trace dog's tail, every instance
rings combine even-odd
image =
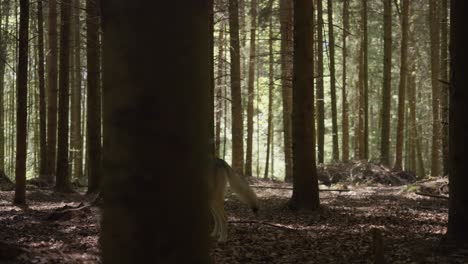
[[[223,167],[225,167],[226,171],[227,178],[230,186],[233,191],[239,198],[243,202],[249,206],[255,214],[259,210],[259,206],[258,199],[255,193],[245,180],[241,178],[239,174],[235,173],[231,167],[223,160],[219,159],[219,162],[223,162]]]

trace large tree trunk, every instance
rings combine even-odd
[[[93,193],[99,191],[101,176],[101,121],[100,75],[100,56],[99,33],[99,27],[98,0],[86,0],[86,32],[87,38],[86,42],[87,52],[87,133],[87,140],[88,168],[88,193]]]
[[[182,4],[176,1],[116,0],[104,0],[102,5],[104,57],[104,179],[103,192],[104,202],[101,239],[103,263],[210,263],[208,251],[208,206],[206,178],[210,171],[208,167],[208,108],[210,76],[208,62],[209,56],[208,1],[186,1]],[[157,32],[171,41],[155,41],[152,32]],[[177,23],[168,28],[167,22],[175,19]],[[155,62],[162,66],[155,71]]]
[[[47,52],[47,94],[47,181],[53,182],[56,170],[56,156],[57,134],[57,93],[58,67],[57,56],[58,52],[57,27],[57,0],[49,0],[48,5],[49,9],[48,16],[48,38],[49,48]]]
[[[342,160],[345,162],[349,160],[349,115],[348,111],[349,107],[347,99],[348,98],[347,91],[348,87],[347,82],[347,55],[348,57],[347,41],[349,33],[350,24],[349,17],[349,0],[344,0],[343,3],[343,48],[342,46],[343,52],[342,68],[343,72],[342,81],[343,81],[342,88]]]
[[[80,22],[80,0],[75,0],[74,3],[75,7],[73,17],[73,24],[74,29],[73,34],[74,66],[74,70],[72,73],[72,77],[74,77],[74,83],[72,83],[71,100],[71,145],[73,161],[73,174],[76,178],[81,180],[83,177],[83,151],[82,149],[83,143],[81,127],[81,91],[82,93],[81,86],[82,81],[81,70],[81,40],[80,31],[81,27]]]
[[[17,127],[16,142],[17,146],[16,151],[15,188],[14,204],[26,204],[26,167],[27,145],[27,104],[28,82],[28,73],[29,39],[29,0],[20,0],[20,19],[18,57],[17,74],[17,108],[16,129]]]
[[[408,43],[409,33],[409,0],[402,0],[402,6],[401,23],[402,27],[401,52],[400,79],[399,86],[398,109],[397,139],[396,142],[396,156],[394,168],[398,169],[402,169],[403,153],[403,148],[405,123],[405,119],[406,105],[405,105],[407,85],[408,81],[407,80]]]
[[[441,53],[440,51],[441,56],[440,61],[441,65],[440,72],[440,79],[442,80],[440,98],[441,123],[442,127],[441,133],[442,145],[442,161],[443,167],[442,171],[444,176],[448,176],[448,169],[449,165],[448,154],[449,151],[448,146],[448,135],[449,131],[448,127],[449,104],[449,76],[448,39],[448,29],[449,25],[448,20],[448,0],[442,0],[440,9],[441,43]]]
[[[327,0],[328,20],[329,45],[330,59],[330,89],[331,99],[332,121],[332,157],[334,161],[339,161],[339,145],[338,132],[337,109],[336,88],[335,65],[335,41],[333,19],[333,7],[332,0]]]
[[[60,49],[59,60],[60,60],[59,85],[59,99],[58,112],[57,157],[56,190],[63,192],[71,191],[68,161],[69,137],[69,99],[70,53],[70,39],[71,17],[71,0],[62,0],[61,5]]]
[[[323,30],[324,25],[323,16],[323,11],[322,0],[317,0],[317,26],[316,24],[317,32],[317,69],[316,90],[317,124],[317,159],[318,163],[324,163],[325,120],[324,92],[324,56],[323,43],[324,45]]]
[[[280,13],[281,35],[281,77],[282,91],[283,113],[283,124],[285,163],[285,180],[289,182],[292,181],[293,170],[292,157],[292,67],[293,45],[293,1],[287,0],[280,0]]]
[[[314,102],[314,54],[313,50],[314,36],[314,10],[313,1],[307,0],[296,0],[294,3],[294,68],[293,91],[293,158],[294,162],[293,189],[293,193],[290,203],[290,207],[294,209],[302,209],[313,210],[318,209],[320,203],[319,199],[317,173],[316,169],[315,148]]]
[[[384,0],[384,49],[383,72],[382,106],[382,110],[381,117],[382,122],[381,129],[380,160],[383,165],[390,166],[390,131],[391,99],[392,94],[391,91],[391,76],[392,54],[392,0]]]
[[[468,120],[465,115],[468,111],[468,78],[467,74],[468,64],[468,52],[466,48],[468,45],[468,32],[466,11],[468,10],[468,2],[464,0],[451,0],[451,53],[450,57],[451,65],[450,114],[449,127],[449,172],[450,190],[449,215],[447,235],[450,240],[466,244],[468,240],[468,192],[466,191],[468,187],[468,179],[466,175],[468,160],[468,142],[465,137],[468,133]]]
[[[243,143],[243,113],[241,93],[240,51],[239,30],[239,11],[238,0],[229,0],[229,13],[230,41],[231,71],[231,94],[232,100],[231,104],[232,126],[232,168],[238,173],[243,173],[244,158]]]
[[[440,157],[439,153],[440,149],[440,136],[439,103],[440,86],[439,82],[440,64],[440,44],[438,12],[438,0],[430,0],[430,28],[431,50],[431,72],[432,94],[432,136],[431,159],[431,176],[439,176],[440,172]]]
[[[252,163],[253,141],[253,126],[254,104],[254,100],[255,94],[254,90],[255,82],[255,71],[256,43],[257,11],[257,0],[251,0],[251,16],[250,39],[250,50],[249,65],[248,86],[247,121],[247,139],[246,156],[245,171],[245,175],[252,176]]]

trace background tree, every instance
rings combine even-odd
[[[293,34],[293,1],[285,0],[280,0],[280,13],[281,35],[281,76],[283,111],[284,152],[285,162],[285,181],[291,181],[293,173],[292,156],[292,78]]]
[[[100,69],[100,55],[99,32],[99,21],[98,5],[100,0],[86,0],[86,31],[87,75],[87,155],[88,193],[93,193],[99,191],[101,168],[101,117]]]
[[[448,150],[449,152],[448,145],[448,138],[449,130],[448,132],[449,106],[449,52],[448,48],[449,40],[448,41],[449,36],[448,27],[449,29],[448,14],[448,0],[442,0],[440,6],[439,10],[440,14],[440,31],[441,37],[440,41],[441,45],[440,46],[441,50],[440,55],[441,56],[440,61],[441,65],[440,70],[441,87],[440,100],[441,122],[442,126],[441,134],[442,144],[442,153],[443,169],[442,171],[444,176],[448,175]]]
[[[398,96],[398,116],[397,133],[396,146],[395,163],[394,167],[397,169],[403,169],[403,153],[405,121],[406,107],[405,100],[406,102],[406,93],[408,80],[407,76],[408,66],[408,42],[409,26],[408,22],[409,18],[409,0],[402,0],[401,17],[401,35],[402,33],[401,41],[400,76]]]
[[[46,104],[45,76],[44,61],[44,28],[43,5],[43,1],[39,0],[37,3],[37,12],[38,34],[38,71],[39,105],[39,136],[40,140],[39,149],[40,147],[39,156],[40,161],[39,172],[39,178],[43,180],[43,181],[47,181],[47,158],[47,143],[46,120],[47,116],[46,109],[47,105]]]
[[[26,204],[26,166],[27,144],[27,115],[28,79],[29,39],[29,0],[20,0],[20,18],[19,41],[19,53],[17,69],[17,118],[16,122],[17,128],[17,138],[16,136],[17,145],[16,154],[15,189],[14,204]]]
[[[342,82],[343,80],[342,89],[342,160],[345,162],[349,160],[349,123],[348,108],[349,110],[348,101],[348,80],[347,76],[348,54],[348,41],[347,41],[349,33],[350,26],[349,15],[349,0],[343,0],[343,25],[342,62]]]
[[[335,40],[333,18],[333,7],[332,0],[327,0],[328,20],[329,47],[330,56],[329,58],[330,68],[330,88],[332,120],[332,145],[333,143],[332,152],[332,158],[335,162],[339,160],[339,151],[338,126],[336,90],[336,79],[335,72],[336,74],[335,65]]]
[[[240,49],[239,28],[239,9],[238,0],[229,0],[229,16],[230,48],[231,70],[230,68],[231,76],[231,94],[232,100],[231,104],[232,126],[232,166],[235,171],[239,173],[243,173],[244,160],[243,139],[243,113],[241,93]]]
[[[58,132],[57,136],[58,140],[57,149],[57,160],[56,185],[55,187],[57,191],[64,192],[71,191],[69,171],[69,167],[68,165],[69,159],[68,155],[69,149],[69,114],[70,70],[70,49],[71,7],[71,0],[62,0],[60,14],[61,14],[60,31],[60,44],[59,65],[60,69],[59,76],[59,88],[58,123]]]
[[[57,94],[58,90],[57,86],[58,74],[58,67],[57,56],[58,52],[57,27],[57,0],[50,0],[48,3],[48,43],[49,45],[47,53],[47,96],[47,159],[47,181],[53,182],[56,170],[56,155],[57,133]]]
[[[382,101],[382,114],[381,147],[381,154],[380,159],[381,163],[387,166],[390,164],[390,130],[391,94],[391,78],[392,56],[392,0],[384,0],[384,49],[383,78]]]
[[[323,47],[324,43],[323,32],[324,25],[323,16],[323,11],[322,0],[317,0],[317,41],[317,64],[316,95],[317,119],[317,163],[324,163],[324,157],[325,151],[324,147],[325,141],[325,117],[324,78],[324,52]]]
[[[74,7],[72,11],[73,23],[73,38],[72,45],[73,55],[72,53],[74,67],[70,77],[73,77],[74,82],[71,83],[72,87],[71,92],[71,106],[70,104],[71,112],[70,118],[71,118],[70,130],[71,130],[70,139],[73,169],[73,175],[78,179],[83,180],[83,148],[82,150],[83,142],[81,126],[82,96],[82,91],[81,87],[82,83],[81,66],[81,36],[80,31],[81,27],[80,14],[81,7],[80,0],[74,0],[73,3]]]
[[[440,158],[439,151],[440,145],[439,136],[440,138],[439,109],[439,101],[440,87],[439,83],[440,63],[440,43],[438,13],[438,0],[430,0],[430,12],[429,16],[430,22],[430,33],[431,53],[430,57],[431,63],[431,74],[432,96],[432,135],[431,158],[431,176],[439,176],[440,172]]]
[[[175,1],[155,2],[143,0],[130,1],[120,0],[102,0],[104,57],[104,170],[104,201],[101,244],[104,263],[209,263],[208,250],[208,205],[204,178],[208,173],[208,105],[210,76],[208,64],[209,52],[209,24],[208,1],[184,1],[183,5]],[[155,41],[152,31],[158,32],[171,41]],[[174,18],[174,13],[167,10],[177,10],[175,26],[167,27],[167,21]],[[163,66],[155,71],[154,64],[155,60]],[[155,49],[166,52],[160,53],[149,52]]]
[[[268,76],[268,102],[267,125],[267,135],[265,167],[264,179],[268,179],[269,171],[270,158],[273,160],[270,156],[270,150],[272,155],[273,151],[271,149],[273,145],[272,140],[273,142],[273,103],[274,81],[274,66],[273,43],[273,6],[274,0],[269,3],[269,11],[270,15],[269,18],[269,22],[268,33],[269,31],[268,48],[269,67],[268,71],[269,75]]]
[[[296,0],[294,3],[294,68],[293,91],[293,160],[294,167],[293,182],[293,193],[290,203],[290,207],[294,209],[303,209],[314,210],[318,208],[320,203],[319,200],[315,153],[314,99],[314,54],[313,50],[314,36],[314,20],[313,16],[314,10],[313,1],[307,0]]]
[[[251,0],[250,15],[251,15],[250,36],[250,50],[249,63],[248,86],[248,92],[247,115],[247,139],[246,156],[245,171],[245,175],[252,176],[252,163],[253,141],[253,132],[254,124],[253,120],[254,116],[254,100],[255,94],[254,90],[255,80],[255,72],[256,64],[255,66],[256,48],[256,39],[257,17],[257,0]]]

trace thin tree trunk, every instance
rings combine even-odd
[[[440,41],[439,32],[438,7],[438,0],[430,0],[430,28],[431,50],[431,72],[432,94],[432,137],[431,160],[431,176],[439,176],[440,172],[440,157],[439,153],[440,149],[440,139],[439,141],[440,133],[439,107],[440,87],[439,83],[440,63]]]
[[[40,144],[39,157],[40,161],[39,170],[39,176],[41,180],[47,181],[47,147],[46,140],[47,136],[46,131],[46,100],[44,59],[44,28],[43,5],[43,1],[39,0],[37,3],[38,36],[38,64],[39,98],[39,132]]]
[[[309,0],[296,0],[294,3],[294,65],[293,98],[293,157],[294,161],[293,192],[290,202],[291,209],[302,209],[313,210],[318,209],[320,205],[318,189],[318,183],[316,167],[315,150],[314,98],[314,53],[313,49],[314,37],[314,9],[313,2]]]
[[[86,32],[87,38],[86,42],[87,50],[87,125],[87,130],[88,178],[88,193],[94,193],[99,191],[101,175],[101,127],[100,116],[101,112],[100,101],[100,56],[99,33],[99,26],[98,1],[94,0],[87,0],[86,3]]]
[[[225,43],[225,25],[224,21],[220,21],[220,25],[219,30],[220,30],[218,42],[219,43],[218,48],[218,62],[216,90],[216,127],[215,136],[216,156],[219,157],[221,156],[221,117],[227,113],[223,113],[223,105],[225,104],[225,100],[222,98],[223,94],[223,85],[227,85],[223,83],[224,69],[224,56],[225,51],[224,47]]]
[[[335,41],[333,19],[333,7],[332,0],[327,0],[328,18],[329,47],[330,57],[330,89],[331,99],[332,121],[332,157],[334,161],[339,161],[339,144],[338,131],[337,110],[336,87],[336,81],[335,72],[336,74],[335,65]]]
[[[16,150],[15,183],[15,189],[14,204],[26,204],[26,167],[27,145],[27,109],[28,87],[28,73],[29,39],[29,0],[20,0],[20,18],[19,43],[17,73],[17,117],[16,121],[17,131],[16,138],[17,146]]]
[[[60,51],[59,58],[60,62],[59,65],[59,99],[58,110],[57,159],[56,185],[55,189],[60,192],[67,192],[71,191],[70,179],[68,163],[69,147],[69,93],[70,89],[69,85],[70,71],[70,52],[71,4],[71,0],[62,0],[61,4]]]
[[[343,53],[342,68],[343,72],[342,81],[343,81],[342,88],[342,160],[345,162],[349,160],[349,115],[348,111],[349,107],[347,99],[348,98],[347,91],[348,88],[347,83],[347,55],[348,57],[347,41],[349,33],[350,26],[349,17],[349,0],[344,0],[343,3],[343,49]]]
[[[410,5],[409,0],[402,0],[402,7],[401,22],[402,26],[401,53],[400,80],[399,86],[398,109],[397,139],[396,142],[396,158],[394,167],[397,169],[402,169],[402,162],[403,158],[402,155],[403,149],[405,122],[405,117],[406,107],[405,102],[406,98],[407,82],[408,41],[409,35],[409,11]]]
[[[241,93],[241,74],[240,67],[241,63],[240,58],[239,24],[239,9],[238,0],[229,0],[229,12],[230,40],[231,48],[230,46],[231,66],[231,96],[232,100],[231,104],[232,126],[232,168],[238,173],[242,174],[244,166],[243,133],[243,113]]]
[[[5,25],[2,24],[3,18],[0,22],[0,59],[0,169],[6,172],[5,163],[6,154],[5,151],[6,145],[5,128],[6,118],[9,116],[5,113],[4,104],[6,100],[5,93],[5,78],[7,59],[7,51],[8,47],[7,43],[9,42],[8,33],[8,27],[10,11],[10,1],[8,0],[2,3],[0,17],[6,16],[6,21]]]
[[[209,132],[209,153],[214,157],[216,149],[215,138],[215,96],[214,61],[214,4],[214,0],[208,0],[209,10],[209,46],[210,50],[209,55],[209,59],[208,61],[210,70],[209,97],[209,109],[210,109],[208,122]]]
[[[359,153],[358,158],[362,160],[363,159],[367,159],[367,139],[366,135],[368,119],[367,111],[368,107],[367,100],[367,82],[368,84],[367,75],[367,9],[367,0],[361,0],[361,18],[360,29],[361,33],[359,59],[359,82],[358,86],[359,96],[358,123],[357,140],[358,146],[357,148]]]
[[[363,109],[364,119],[363,126],[364,124],[363,131],[363,142],[362,150],[363,150],[361,159],[369,159],[369,99],[368,101],[369,93],[368,66],[368,44],[369,46],[368,37],[368,10],[367,12],[368,4],[368,0],[363,0],[362,15],[363,39],[362,45],[363,53],[363,84],[362,82],[363,88]]]
[[[381,128],[380,161],[383,165],[388,166],[390,165],[390,134],[391,98],[392,94],[391,77],[392,55],[392,0],[384,0],[384,49],[383,72],[382,106],[382,124]],[[403,149],[397,145],[397,151]]]
[[[71,96],[71,147],[73,155],[73,174],[77,179],[82,180],[83,178],[83,140],[81,126],[81,99],[82,101],[81,88],[82,81],[81,70],[81,41],[80,30],[81,26],[80,21],[80,0],[74,0],[74,6],[75,4],[73,19],[74,17],[74,47],[73,45],[74,53],[74,71],[71,76],[74,76],[74,81]]]
[[[257,7],[257,0],[251,0],[251,12],[250,43],[249,72],[248,79],[248,95],[247,118],[247,139],[246,156],[245,171],[245,175],[250,176],[252,175],[252,163],[253,141],[253,126],[254,104],[254,100],[255,94],[254,90],[255,82],[255,67],[256,47]]]
[[[274,78],[274,67],[273,62],[274,64],[273,47],[273,27],[272,2],[270,6],[269,31],[268,49],[269,59],[269,80],[268,99],[268,103],[267,126],[267,137],[265,166],[265,170],[264,179],[268,179],[269,173],[270,154],[273,130],[272,126],[273,110],[273,100]]]
[[[325,129],[325,117],[324,94],[324,54],[323,45],[324,41],[323,34],[323,28],[324,24],[323,17],[323,11],[322,0],[317,0],[317,44],[317,64],[316,95],[317,117],[317,153],[318,163],[324,163],[324,151]]]
[[[58,68],[57,56],[58,52],[57,33],[57,0],[49,0],[48,3],[49,10],[48,15],[48,37],[49,47],[47,53],[47,90],[48,88],[47,97],[47,169],[47,173],[46,177],[48,182],[53,182],[56,171],[56,156],[57,134],[57,92]]]
[[[449,105],[449,87],[448,83],[450,83],[449,76],[449,70],[448,63],[449,65],[448,52],[448,0],[442,0],[440,9],[441,29],[441,61],[440,59],[441,67],[441,73],[440,77],[442,81],[441,88],[440,101],[441,119],[442,131],[441,135],[442,143],[442,153],[443,169],[442,171],[444,176],[448,176],[449,159],[448,161],[449,155],[448,143],[449,139],[448,137],[449,131],[448,132],[449,123],[448,125]]]
[[[282,91],[283,113],[284,154],[285,160],[285,181],[290,182],[292,181],[293,170],[292,157],[292,76],[293,36],[293,1],[287,0],[280,0],[280,13],[281,35],[281,77]]]

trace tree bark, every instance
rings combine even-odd
[[[439,153],[440,149],[440,142],[439,138],[441,134],[440,131],[439,108],[440,86],[439,82],[440,64],[440,44],[438,12],[438,0],[430,0],[430,28],[431,50],[431,72],[432,94],[432,136],[431,159],[431,176],[439,176],[440,172],[440,157]]]
[[[217,88],[216,91],[216,116],[215,114],[216,122],[215,140],[216,152],[216,156],[221,158],[221,121],[222,117],[227,114],[223,110],[225,104],[225,100],[223,98],[223,87],[227,84],[223,82],[225,73],[224,70],[225,58],[225,22],[220,20],[220,25],[219,30],[220,30],[218,42],[219,43],[218,48],[218,60],[217,79],[216,84]]]
[[[103,194],[104,202],[101,239],[102,263],[209,263],[208,206],[206,178],[210,171],[208,167],[208,108],[210,75],[209,70],[209,17],[208,1],[178,1],[114,0],[102,0],[104,59],[104,177]],[[157,32],[170,41],[156,41],[152,32]],[[168,27],[167,22],[174,19],[178,22]],[[161,66],[155,71],[155,62]]]
[[[324,43],[323,32],[324,23],[323,18],[323,11],[322,0],[317,0],[317,43],[318,41],[317,50],[317,68],[316,91],[317,120],[317,158],[318,163],[324,163],[324,152],[325,130],[325,119],[324,86],[324,52],[323,47]]]
[[[88,162],[87,166],[88,182],[88,193],[94,193],[99,191],[101,178],[101,124],[100,83],[100,56],[99,33],[99,19],[98,6],[99,0],[86,0],[86,32],[87,38],[86,42],[87,62],[87,146]]]
[[[468,160],[468,142],[465,137],[468,133],[468,120],[465,115],[468,111],[468,77],[466,73],[468,66],[468,52],[466,48],[468,44],[468,31],[466,13],[468,9],[468,2],[463,0],[451,0],[451,38],[450,36],[451,50],[450,58],[451,64],[451,81],[450,98],[449,127],[449,153],[450,157],[449,168],[450,193],[449,208],[449,214],[447,236],[449,240],[462,244],[468,242],[468,206],[468,192],[466,192],[468,185],[468,179],[466,175]]]
[[[320,203],[319,198],[317,173],[316,169],[315,148],[314,100],[314,54],[313,50],[314,36],[314,10],[313,1],[307,0],[296,0],[294,3],[294,68],[293,91],[293,160],[294,165],[293,188],[293,193],[290,202],[291,209],[301,209],[314,210],[319,208]]]
[[[248,79],[248,90],[247,123],[247,139],[246,156],[245,171],[245,175],[252,176],[252,164],[253,142],[253,129],[254,101],[255,93],[254,89],[255,85],[255,71],[256,63],[255,59],[256,55],[256,38],[257,16],[257,0],[251,0],[251,12],[250,43],[249,72]]]
[[[268,103],[267,126],[267,137],[266,152],[265,167],[264,179],[268,179],[269,174],[270,152],[272,143],[273,125],[272,121],[273,117],[273,101],[274,79],[274,67],[273,62],[274,64],[273,47],[273,24],[272,15],[273,17],[272,11],[273,1],[270,6],[269,29],[268,51],[269,61],[269,75],[268,98]]]
[[[361,3],[361,24],[360,22],[361,32],[360,48],[359,57],[359,79],[358,86],[359,96],[358,122],[357,129],[358,127],[357,136],[357,142],[358,158],[362,160],[368,160],[368,54],[367,15],[367,0],[362,0]]]
[[[81,93],[82,91],[81,86],[82,82],[81,69],[81,36],[80,31],[81,27],[80,20],[80,0],[75,0],[74,3],[75,8],[73,12],[74,40],[73,45],[74,54],[74,70],[71,75],[74,76],[74,81],[71,96],[71,147],[73,155],[73,175],[78,179],[83,179],[83,143],[81,127],[81,104],[82,98]]]
[[[67,192],[71,191],[70,179],[68,163],[69,161],[68,155],[69,143],[69,91],[70,89],[69,84],[70,70],[69,72],[70,62],[70,47],[71,9],[71,0],[62,0],[61,5],[60,47],[59,62],[59,101],[58,110],[57,159],[56,185],[55,189],[60,192]]]
[[[332,121],[332,158],[335,162],[339,160],[339,144],[338,131],[337,110],[336,87],[336,81],[335,72],[336,74],[335,65],[335,41],[333,19],[333,7],[332,0],[327,0],[328,20],[329,45],[330,59],[330,89],[331,99]]]
[[[47,178],[48,182],[53,182],[55,176],[56,170],[57,125],[57,93],[58,67],[57,56],[58,52],[57,27],[57,0],[49,0],[48,5],[48,36],[49,48],[47,52],[47,90],[48,88],[47,95]]]
[[[409,28],[409,11],[410,5],[409,0],[402,0],[401,23],[402,27],[401,52],[401,58],[399,90],[398,105],[398,120],[397,129],[396,152],[396,156],[394,168],[398,169],[402,169],[403,153],[404,136],[405,124],[405,117],[406,107],[405,103],[406,99],[407,81],[408,48]]]
[[[349,16],[349,0],[344,0],[343,3],[343,48],[342,46],[343,52],[342,68],[343,72],[342,81],[343,81],[342,88],[342,160],[345,162],[349,160],[349,110],[347,90],[348,90],[347,81],[347,59],[348,55],[347,42],[350,27]]]
[[[2,3],[1,10],[0,8],[2,17],[6,15],[6,22],[3,26],[0,20],[0,59],[1,57],[0,64],[0,168],[6,172],[5,163],[6,154],[5,151],[6,144],[5,131],[5,123],[7,116],[5,112],[4,105],[6,99],[5,94],[5,78],[6,68],[8,41],[7,26],[9,21],[10,9],[10,1],[8,0]]]
[[[47,116],[46,109],[46,98],[44,59],[44,28],[43,5],[43,1],[39,0],[37,3],[38,36],[38,70],[39,106],[39,157],[40,161],[39,170],[39,176],[41,180],[47,181],[47,143],[46,120]]]
[[[388,166],[390,165],[390,131],[391,99],[392,94],[391,89],[391,77],[392,55],[392,0],[384,0],[384,49],[383,72],[382,106],[382,110],[381,117],[382,115],[381,136],[381,143],[380,148],[381,152],[380,157],[380,161],[383,165]],[[397,150],[402,148],[397,145]]]
[[[241,93],[240,49],[239,32],[239,11],[238,0],[229,0],[229,8],[230,46],[231,68],[231,94],[232,100],[231,104],[232,126],[232,168],[238,173],[243,174],[244,160],[243,139],[243,113]]]
[[[292,181],[293,170],[292,157],[292,76],[293,38],[293,1],[287,0],[280,0],[280,13],[281,35],[281,79],[282,91],[283,113],[283,123],[284,145],[285,169],[285,181],[290,182]]]
[[[26,167],[27,145],[27,108],[28,86],[28,76],[29,36],[29,0],[20,0],[20,19],[18,56],[17,75],[17,111],[16,126],[17,130],[16,139],[16,155],[15,178],[15,189],[14,204],[26,204]]]
[[[443,168],[442,170],[443,176],[448,176],[448,170],[449,164],[448,155],[449,150],[448,147],[448,138],[449,130],[448,132],[449,99],[449,85],[450,81],[449,79],[448,36],[448,29],[449,25],[448,20],[448,0],[441,0],[441,6],[439,9],[440,14],[441,38],[441,50],[440,54],[441,56],[440,61],[441,65],[440,72],[440,78],[443,82],[441,83],[440,100],[441,122],[442,130],[441,128],[442,151],[442,160]]]

